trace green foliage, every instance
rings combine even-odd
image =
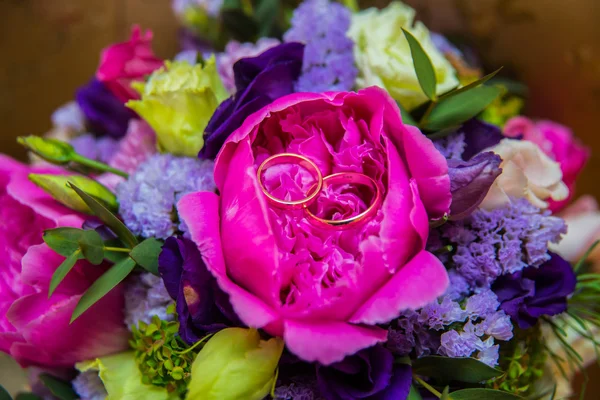
[[[439,382],[445,383],[455,381],[470,383],[477,383],[504,375],[502,371],[491,367],[473,358],[455,358],[440,356],[426,356],[413,361],[412,367],[415,374],[432,378]]]
[[[83,191],[72,183],[68,184],[81,198],[89,207],[95,215],[105,223],[117,236],[124,243],[132,248],[138,244],[138,240],[128,228],[110,211],[95,199]]]
[[[0,400],[12,400],[12,398],[6,389],[1,385],[0,386]]]
[[[413,61],[414,68],[421,88],[426,96],[430,99],[435,101],[437,97],[436,92],[437,83],[436,80],[435,70],[429,57],[417,39],[408,31],[403,28],[401,28],[409,44]]]
[[[533,387],[530,385],[542,376],[544,367],[547,357],[547,353],[544,346],[544,339],[539,324],[534,327],[526,330],[522,330],[515,327],[513,340],[505,343],[501,346],[499,362],[501,368],[507,372],[502,376],[487,382],[488,388],[496,389],[519,395],[528,395],[532,393]]]
[[[43,399],[39,396],[33,393],[19,393],[15,398],[15,400],[41,400]],[[0,395],[0,400],[4,400],[2,396]]]
[[[158,257],[162,248],[163,242],[153,238],[148,238],[132,249],[129,255],[138,264],[149,272],[158,275]]]
[[[503,391],[491,389],[477,388],[470,388],[456,391],[451,393],[449,399],[453,400],[512,400],[523,399],[523,397],[510,393]]]
[[[45,373],[39,376],[39,378],[43,383],[51,392],[54,396],[61,400],[75,400],[79,398],[79,397],[73,389],[70,383],[64,381]]]
[[[71,319],[71,323],[121,282],[132,272],[136,265],[135,261],[128,257],[115,264],[106,272],[95,281],[82,296],[74,309]]]
[[[422,400],[422,398],[417,388],[413,385],[411,385],[410,391],[408,396],[407,399],[408,400]]]
[[[52,296],[52,295],[58,286],[64,279],[69,272],[70,272],[81,255],[80,251],[81,250],[77,249],[64,260],[55,271],[51,279],[49,286],[48,297]]]
[[[140,322],[138,326],[133,328],[133,337],[130,341],[130,346],[134,349],[136,361],[142,375],[142,380],[144,384],[157,386],[166,388],[170,393],[177,392],[181,397],[185,394],[191,375],[191,366],[199,350],[194,347],[189,347],[181,341],[178,335],[179,323],[175,321],[165,321],[154,315],[150,324]]]

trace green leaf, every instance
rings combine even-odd
[[[468,389],[464,389],[453,392],[449,395],[451,400],[511,400],[523,399],[523,397],[507,392],[502,391],[498,390],[478,388],[472,388]]]
[[[81,229],[63,227],[65,228],[57,228],[44,231],[43,236],[44,241],[52,250],[61,255],[66,257],[70,255],[79,248],[79,241],[84,231]]]
[[[135,261],[128,257],[115,264],[93,283],[80,299],[73,312],[71,319],[71,323],[94,304],[98,301],[127,277],[135,267],[136,263]]]
[[[44,373],[38,377],[51,392],[55,396],[61,400],[75,400],[80,398],[72,388],[70,384],[66,382],[52,376]]]
[[[437,131],[460,124],[474,117],[482,111],[498,97],[503,92],[500,88],[488,86],[479,86],[464,92],[444,99],[434,106],[426,121],[422,121],[423,129],[430,131]]]
[[[402,30],[409,44],[413,61],[414,67],[420,86],[427,97],[432,100],[436,100],[436,79],[434,67],[429,57],[417,39],[406,29],[402,28]]]
[[[103,261],[104,257],[104,243],[102,238],[99,233],[94,230],[85,230],[82,235],[80,239],[79,243],[83,256],[91,263],[95,265],[99,265]]]
[[[232,35],[234,39],[246,42],[249,41],[253,41],[257,36],[259,32],[259,26],[255,19],[245,13],[240,9],[221,9],[221,19],[225,29],[228,32]]]
[[[1,385],[0,386],[0,400],[12,400],[12,398],[6,389]]]
[[[503,67],[502,67],[493,72],[465,86],[455,89],[443,94],[439,99],[442,99],[456,95],[482,85],[497,75],[501,71]]]
[[[259,26],[259,30],[258,35],[261,37],[268,36],[272,30],[275,24],[277,18],[279,14],[280,4],[280,0],[261,0],[257,6],[255,12],[254,16]]]
[[[449,390],[450,390],[449,386],[446,386],[444,389],[440,398],[440,400],[448,400],[450,399],[449,394]]]
[[[148,271],[158,276],[158,257],[162,249],[163,242],[153,238],[148,238],[132,249],[130,256],[134,261]]]
[[[396,102],[400,110],[402,118],[402,123],[414,126],[418,126],[417,122],[406,109],[402,106],[400,102]]]
[[[415,360],[413,363],[413,372],[418,375],[430,377],[443,382],[457,381],[471,383],[477,383],[488,380],[495,377],[501,376],[503,372],[497,369],[491,367],[473,358],[454,358],[439,356],[427,356]]]
[[[410,391],[408,396],[406,400],[422,400],[422,398],[418,390],[419,389],[416,389],[414,385],[411,385]]]
[[[585,262],[591,253],[594,249],[600,242],[600,240],[596,240],[587,250],[584,254],[578,261],[573,268],[576,273],[578,272],[585,263]]]
[[[68,256],[58,267],[52,276],[49,286],[48,297],[52,296],[52,295],[59,284],[63,281],[67,274],[71,271],[75,264],[78,259],[80,258],[81,254],[79,249],[76,249],[73,253]]]
[[[33,393],[19,393],[15,398],[15,400],[42,400],[42,398],[37,395]],[[1,395],[0,396],[0,400],[2,400],[3,399]]]
[[[70,187],[77,192],[77,193],[89,207],[97,217],[101,219],[124,243],[132,248],[138,244],[138,241],[131,231],[112,213],[95,199],[80,189],[71,182],[69,182]]]

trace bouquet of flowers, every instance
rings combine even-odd
[[[568,394],[570,377],[594,358],[600,321],[600,274],[594,272],[594,244],[600,217],[595,201],[585,197],[570,205],[576,179],[590,154],[564,125],[518,116],[524,99],[495,71],[485,76],[474,58],[415,20],[415,10],[397,1],[382,9],[359,9],[354,1],[200,0],[174,3],[186,27],[186,50],[171,61],[159,59],[151,49],[152,33],[134,26],[129,40],[109,46],[102,53],[96,75],[53,115],[54,129],[46,135],[18,138],[31,154],[30,166],[1,155],[0,169],[1,242],[4,252],[0,283],[0,349],[31,370],[32,391],[17,398],[106,399],[298,400],[539,399]]]

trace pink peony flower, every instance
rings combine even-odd
[[[143,33],[139,26],[134,26],[129,41],[111,45],[102,51],[101,58],[96,77],[110,89],[113,94],[125,103],[129,100],[134,99],[139,99],[139,94],[130,86],[133,82],[138,81],[143,82],[145,76],[149,75],[155,70],[163,66],[163,61],[155,56],[151,48],[152,32],[149,30]]]
[[[229,294],[233,308],[245,324],[283,337],[289,350],[304,360],[330,364],[362,349],[386,340],[387,331],[375,324],[389,322],[404,310],[422,307],[444,292],[448,284],[446,270],[439,260],[425,250],[430,218],[441,218],[449,209],[451,198],[447,162],[419,129],[402,124],[399,108],[384,90],[372,86],[357,93],[297,93],[280,98],[252,115],[228,139],[216,160],[215,179],[220,195],[201,191],[187,195],[178,203],[178,210],[209,269],[222,289]],[[302,210],[280,210],[269,206],[257,183],[256,169],[268,156],[282,152],[302,154],[314,161],[325,175],[346,171],[362,172],[376,180],[384,192],[384,200],[375,218],[363,225],[350,230],[334,231],[315,228],[308,222]],[[331,187],[316,201],[316,214],[337,219],[348,217],[364,210],[369,196],[357,187]],[[281,166],[265,173],[264,184],[277,197],[300,198],[313,183],[304,169]]]
[[[549,209],[555,212],[564,208],[572,198],[575,192],[575,182],[590,156],[590,150],[574,137],[573,133],[568,127],[549,121],[540,121],[536,123],[524,116],[515,117],[508,121],[504,128],[504,135],[511,137],[517,137],[522,136],[524,140],[530,141],[536,143],[542,150],[542,151],[559,164],[563,175],[563,180],[569,189],[569,195],[566,199],[558,201],[550,201]]]
[[[81,227],[83,218],[59,204],[28,180],[28,174],[32,172],[51,173],[61,171],[53,168],[31,168],[0,154],[0,247],[4,259],[0,267],[0,350],[9,354],[23,366],[70,367],[76,362],[120,351],[127,348],[128,333],[123,324],[123,295],[121,287],[116,288],[73,323],[69,324],[71,314],[81,295],[103,271],[103,267],[93,266],[82,259],[60,285],[52,296],[48,299],[48,287],[52,274],[64,259],[44,244],[42,238],[43,230],[58,227]]]

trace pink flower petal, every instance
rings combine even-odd
[[[244,323],[251,327],[260,328],[276,321],[278,317],[271,308],[258,298],[232,281],[227,273],[223,256],[219,225],[219,196],[209,192],[196,192],[184,196],[179,202],[177,207],[180,216],[187,226],[192,239],[196,244],[208,268],[215,277],[222,290],[229,294],[231,303],[236,313]]]
[[[362,349],[387,340],[387,331],[378,327],[372,327],[353,325],[345,322],[295,321],[287,320],[285,324],[284,338],[287,348],[293,353],[302,359],[309,362],[319,362],[325,365],[340,361],[348,355],[353,354]]]
[[[441,261],[427,251],[422,251],[405,265],[358,310],[351,318],[349,322],[370,324],[385,323],[396,317],[402,310],[415,309],[422,307],[444,293],[449,283],[447,272]]]

